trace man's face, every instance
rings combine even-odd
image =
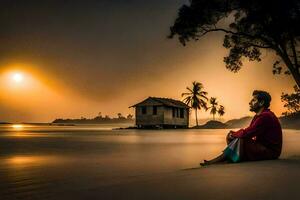
[[[258,112],[263,106],[263,102],[259,102],[256,95],[253,95],[253,97],[249,103],[250,109],[250,111],[254,112]]]

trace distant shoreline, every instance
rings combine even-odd
[[[116,124],[134,124],[126,128],[118,128],[121,129],[139,129],[134,126],[135,122],[135,119],[119,118],[103,118],[101,119],[57,119],[52,122],[48,123],[28,123],[24,122],[20,123],[0,122],[0,125],[18,124],[37,125],[61,126],[66,126],[87,125],[93,125]],[[218,121],[213,120],[209,121],[204,124],[197,126],[189,127],[185,129],[232,129],[246,127],[249,125],[253,117],[247,116],[237,119],[229,120],[225,123]],[[288,116],[283,116],[279,117],[280,122],[283,129],[293,129],[300,130],[300,113],[296,113]]]
[[[234,129],[241,128],[249,126],[250,123],[253,117],[247,116],[239,119],[235,119],[229,120],[228,121],[224,123],[219,121],[213,120],[211,120],[202,125],[194,126],[186,128],[187,129]],[[279,120],[283,129],[290,129],[299,130],[300,128],[300,113],[296,113],[288,116],[283,116],[279,117]],[[119,128],[122,129],[140,129],[136,127],[128,127],[126,128]],[[145,128],[147,129],[151,129],[155,130],[156,129],[161,129],[159,128]]]
[[[128,123],[90,123],[92,124],[86,123],[79,123],[75,124],[71,123],[38,123],[22,122],[18,123],[4,122],[0,122],[0,125],[16,125],[14,124],[23,125],[32,125],[43,126],[43,125],[50,126],[72,126],[89,125],[104,125],[121,124],[130,124]]]
[[[51,123],[54,124],[90,124],[110,124],[127,123],[134,123],[135,121],[136,120],[132,118],[128,119],[130,118],[120,117],[122,118],[101,118],[85,119],[87,118],[79,119],[56,119]]]

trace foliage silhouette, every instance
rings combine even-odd
[[[286,116],[296,113],[300,113],[300,88],[296,86],[294,86],[294,90],[295,92],[290,94],[282,93],[281,97],[281,101],[284,103],[284,107],[287,108],[287,111],[283,113],[282,114]]]
[[[267,50],[273,52],[276,56],[273,67],[273,73],[278,74],[282,72],[283,67],[286,67],[285,74],[291,74],[300,88],[300,66],[299,62],[300,56],[299,46],[300,38],[300,0],[246,0],[190,0],[190,5],[184,5],[179,9],[178,16],[174,23],[170,28],[170,33],[169,38],[173,38],[176,34],[183,45],[190,40],[197,40],[208,33],[215,32],[221,32],[225,33],[223,46],[229,50],[229,55],[223,58],[227,69],[234,72],[238,72],[243,64],[243,58],[247,58],[250,61],[261,61],[261,50]],[[219,22],[224,18],[232,22],[225,26]]]

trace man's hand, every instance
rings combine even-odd
[[[235,138],[232,134],[235,132],[231,130],[230,131],[228,134],[229,139],[234,139]]]

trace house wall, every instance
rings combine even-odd
[[[158,106],[157,107],[157,115],[153,115],[153,106],[146,105],[146,114],[142,114],[142,107],[145,107],[143,106],[137,106],[136,109],[136,125],[138,126],[140,125],[145,126],[150,125],[148,126],[157,125],[171,125],[184,126],[188,126],[189,118],[189,116],[188,109],[184,109],[184,118],[176,117],[178,116],[173,117],[173,114],[172,107]]]
[[[164,121],[164,110],[163,106],[157,106],[157,115],[153,115],[153,106],[145,106],[147,111],[146,114],[142,114],[142,107],[144,106],[137,106],[136,109],[136,125],[162,125]]]
[[[180,115],[178,118],[177,116],[173,117],[173,111],[172,107],[164,107],[164,124],[169,125],[175,125],[184,126],[188,126],[189,118],[189,116],[188,109],[184,109],[184,118],[180,118]]]

